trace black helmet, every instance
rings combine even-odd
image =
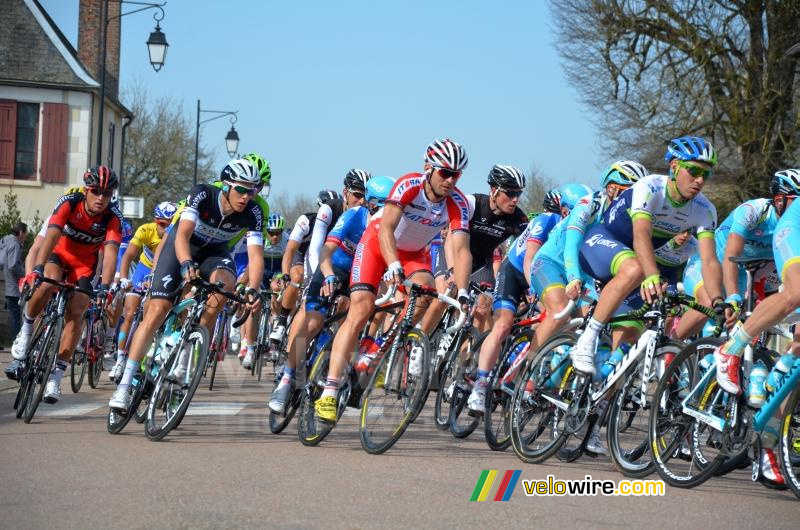
[[[320,207],[324,203],[334,203],[337,201],[343,201],[343,197],[338,192],[331,190],[323,190],[318,193],[317,206]]]
[[[520,190],[524,188],[526,183],[526,179],[524,173],[517,168],[509,165],[494,165],[491,170],[488,176],[487,182],[492,186],[510,190]]]
[[[543,201],[543,207],[545,212],[556,213],[561,214],[561,194],[557,189],[553,189],[548,191]]]
[[[349,190],[364,193],[366,192],[366,183],[372,176],[369,172],[359,169],[351,169],[346,175],[344,179],[344,187]]]
[[[96,165],[86,170],[83,177],[84,183],[87,187],[95,187],[103,189],[116,189],[119,185],[119,181],[117,176],[113,170],[103,165]]]

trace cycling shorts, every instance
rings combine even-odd
[[[383,275],[387,268],[387,264],[382,256],[378,238],[375,236],[362,239],[356,248],[350,278],[350,291],[366,290],[376,293]],[[406,278],[420,272],[431,274],[431,259],[427,249],[423,248],[415,251],[408,251],[396,250]]]
[[[172,230],[167,237],[155,268],[151,288],[151,298],[157,298],[173,300],[179,295],[178,287],[182,280],[180,273],[180,264],[176,256],[174,245],[177,231]],[[207,280],[215,270],[225,270],[235,277],[236,272],[234,262],[227,247],[223,245],[200,247],[190,243],[190,254],[193,260],[198,263],[201,276]]]
[[[95,275],[95,271],[97,266],[97,254],[93,255],[94,259],[82,256],[78,257],[67,253],[63,248],[55,247],[47,261],[59,265],[63,270],[66,275],[67,282],[83,286],[84,285],[90,285]]]
[[[503,309],[516,312],[519,304],[529,287],[522,272],[518,271],[507,258],[502,261],[494,291],[492,308],[494,312],[499,309]]]
[[[151,274],[152,270],[151,268],[145,265],[141,261],[138,262],[130,279],[132,287],[132,294],[141,295],[145,290],[144,285],[146,277]]]
[[[579,262],[581,269],[593,278],[603,283],[608,282],[617,272],[620,265],[628,258],[635,258],[635,253],[631,248],[620,242],[607,230],[606,225],[597,224],[589,228],[585,236],[579,252]]]
[[[247,252],[234,254],[234,261],[236,269],[236,275],[237,279],[243,274],[248,265],[249,260]]]
[[[323,297],[320,292],[324,282],[324,275],[319,267],[313,275],[308,287],[305,300],[305,310],[325,313],[328,303],[327,297]],[[340,293],[344,296],[349,296],[349,288],[350,272],[333,266],[334,273],[340,284]]]
[[[762,298],[767,294],[772,293],[778,290],[780,283],[779,283],[774,264],[763,267],[756,271],[753,278],[754,284],[754,288],[757,294],[758,298]],[[704,283],[702,276],[702,262],[699,256],[693,256],[688,262],[683,277],[684,291],[686,294],[696,298],[698,290]],[[747,293],[747,282],[746,271],[740,265],[737,281],[737,289],[739,294],[744,298]]]
[[[565,289],[567,282],[566,275],[563,266],[545,256],[537,256],[534,257],[531,267],[531,286],[539,298],[543,298],[549,289],[560,287]]]

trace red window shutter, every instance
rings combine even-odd
[[[16,120],[17,116],[17,106],[15,101],[5,100],[0,100],[0,178],[10,179],[14,178],[15,164]]]
[[[43,182],[62,184],[66,182],[67,164],[67,156],[69,105],[58,103],[43,103],[42,163],[41,172]]]

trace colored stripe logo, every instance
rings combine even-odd
[[[484,501],[489,498],[495,501],[509,501],[518,481],[522,470],[505,470],[501,476],[498,470],[483,470],[473,491],[470,501]]]

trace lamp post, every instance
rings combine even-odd
[[[159,22],[164,19],[164,10],[165,2],[159,4],[126,0],[113,0],[121,4],[128,4],[144,6],[109,18],[108,13],[108,0],[102,2],[102,28],[99,47],[102,59],[102,66],[100,72],[100,100],[99,104],[96,161],[98,165],[102,163],[103,126],[106,88],[106,62],[107,32],[109,21],[149,9],[156,9],[160,11],[154,14],[156,25],[155,29],[150,35],[146,43],[148,48],[150,62],[157,73],[163,66],[168,46],[165,35],[161,30]]]
[[[239,137],[234,125],[238,118],[238,111],[222,111],[201,109],[199,98],[197,102],[196,127],[193,180],[193,185],[197,185],[198,154],[200,125],[226,116],[231,116],[231,128],[225,137],[226,149],[230,157],[234,157],[238,151]],[[214,114],[216,115],[201,121],[200,117],[202,113]]]

